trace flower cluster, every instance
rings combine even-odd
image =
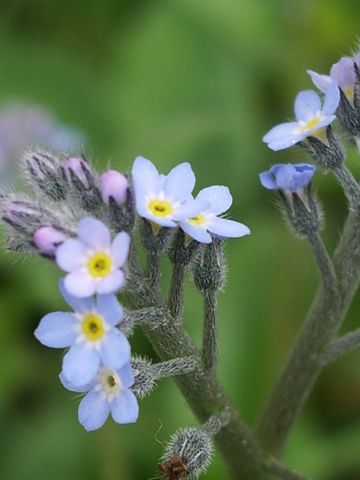
[[[201,243],[212,243],[212,234],[222,237],[241,237],[250,233],[249,228],[242,223],[218,217],[229,209],[232,203],[232,197],[227,186],[213,186],[201,190],[194,200],[192,193],[195,183],[195,176],[189,164],[185,163],[180,164],[171,170],[168,175],[161,175],[150,161],[142,157],[137,157],[132,168],[132,174],[134,185],[137,212],[140,216],[161,227],[176,227],[178,223],[180,228],[190,237]]]
[[[131,291],[132,270],[127,261],[131,251],[136,247],[131,241],[132,231],[138,224],[136,213],[141,219],[143,242],[146,246],[146,235],[153,250],[176,229],[181,242],[175,240],[170,257],[184,268],[193,261],[193,276],[197,278],[194,252],[200,250],[198,258],[214,258],[209,272],[201,259],[201,267],[207,279],[221,276],[220,259],[220,240],[227,237],[240,237],[251,233],[246,225],[222,217],[232,204],[232,197],[227,186],[215,186],[204,188],[194,197],[195,176],[189,164],[184,162],[172,169],[168,175],[161,175],[150,161],[140,157],[136,158],[131,171],[131,179],[119,172],[110,169],[98,176],[85,157],[70,156],[62,159],[40,150],[31,150],[24,155],[23,165],[26,176],[40,201],[34,201],[23,195],[10,194],[4,196],[2,218],[9,228],[8,246],[15,251],[35,250],[41,255],[54,261],[65,274],[59,283],[60,292],[71,310],[49,313],[43,317],[35,331],[36,338],[47,347],[65,349],[60,376],[61,383],[69,390],[85,394],[78,411],[80,423],[89,431],[102,427],[110,413],[116,423],[136,422],[139,412],[137,400],[151,391],[157,379],[191,371],[195,363],[190,357],[178,358],[151,366],[147,361],[131,356],[131,347],[128,339],[136,325],[145,323],[155,328],[164,319],[164,313],[155,311],[153,306],[137,312],[125,312],[116,294],[128,284]],[[173,320],[181,310],[179,306],[170,310]],[[185,242],[186,235],[192,238],[193,242]],[[208,244],[201,251],[200,244]],[[173,298],[178,300],[182,298],[176,294]]]

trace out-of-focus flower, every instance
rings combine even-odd
[[[189,164],[185,163],[180,164],[173,168],[167,176],[159,174],[155,166],[148,160],[142,157],[137,157],[132,168],[132,175],[134,184],[136,208],[139,215],[161,226],[170,227],[175,227],[177,222],[195,215],[205,209],[208,205],[198,201],[194,201],[191,194],[195,184],[195,176]]]
[[[70,382],[61,373],[60,378],[63,384],[68,390],[81,393],[88,392],[80,403],[78,413],[80,422],[88,432],[101,428],[110,414],[115,422],[121,424],[127,424],[136,422],[139,412],[138,402],[134,394],[130,389],[134,382],[134,378],[130,363],[126,363],[121,369],[110,369],[102,367],[100,368],[95,380],[86,386],[79,388]]]
[[[119,205],[125,203],[127,196],[129,184],[126,176],[114,170],[108,170],[100,176],[99,183],[99,187],[102,198],[105,204],[109,204],[109,200],[111,196]]]
[[[60,268],[69,273],[64,280],[65,288],[73,295],[79,297],[91,296],[95,293],[104,294],[113,292],[121,288],[125,282],[125,276],[121,269],[125,263],[129,252],[130,238],[126,232],[120,232],[112,241],[109,229],[100,221],[91,217],[80,220],[77,229],[78,239],[68,239],[56,250],[56,261]]]
[[[316,87],[325,94],[333,82],[336,82],[350,101],[354,99],[353,98],[355,79],[354,63],[360,64],[360,56],[357,55],[353,57],[343,57],[330,68],[330,75],[322,75],[310,70],[307,71]]]
[[[315,167],[310,164],[303,163],[301,164],[275,164],[267,171],[260,173],[259,176],[261,184],[266,188],[272,190],[281,190],[294,192],[303,189],[310,183],[315,171]]]
[[[123,310],[121,305],[114,294],[100,295],[95,299],[91,297],[80,299],[69,294],[61,281],[60,289],[66,302],[74,309],[74,313],[62,312],[56,312],[45,315],[34,333],[37,339],[46,346],[54,348],[63,348],[70,347],[63,360],[63,373],[67,380],[77,386],[82,386],[93,380],[98,371],[100,364],[108,368],[115,369],[121,368],[124,364],[130,361],[130,346],[126,336],[115,327],[123,321]]]
[[[70,151],[79,148],[84,142],[84,137],[79,130],[69,127],[58,122],[52,114],[44,108],[39,106],[16,101],[3,106],[0,110],[0,176],[2,185],[11,182],[16,173],[16,166],[24,148],[36,145],[56,151]]]
[[[203,189],[199,192],[195,200],[208,205],[205,209],[196,214],[191,216],[180,222],[180,226],[185,233],[201,243],[212,243],[212,238],[210,233],[223,237],[239,237],[250,234],[249,228],[243,224],[238,222],[218,217],[230,208],[232,201],[232,197],[228,188],[224,186],[214,186]]]
[[[283,123],[274,127],[263,137],[263,141],[268,144],[269,148],[276,151],[290,147],[310,136],[322,137],[325,129],[336,117],[334,113],[339,105],[340,95],[337,82],[332,82],[326,92],[323,107],[321,107],[321,101],[319,96],[315,91],[309,90],[303,91],[298,94],[295,100],[295,113],[296,121]]]

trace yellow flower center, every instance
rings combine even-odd
[[[173,207],[167,200],[163,200],[155,199],[154,200],[150,200],[148,203],[148,209],[153,216],[164,218],[162,217],[167,217],[171,215],[173,211]]]
[[[103,321],[101,317],[91,313],[86,315],[82,323],[82,330],[88,340],[95,341],[101,338],[104,334],[105,328],[104,330],[104,325]]]
[[[300,129],[301,134],[302,133],[305,133],[307,130],[315,128],[320,122],[323,119],[320,117],[315,117],[306,122]]]
[[[121,380],[116,372],[112,370],[107,368],[103,368],[100,372],[100,381],[102,388],[106,393],[108,395],[114,394],[119,391],[122,386]]]
[[[200,213],[188,219],[188,223],[195,226],[203,226],[205,223],[205,215],[201,213]]]
[[[99,252],[94,255],[89,259],[88,264],[88,268],[91,276],[96,277],[103,277],[109,274],[112,266],[112,261],[110,257],[105,253]]]

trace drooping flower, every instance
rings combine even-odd
[[[138,214],[156,224],[167,227],[175,227],[177,222],[196,214],[206,207],[204,204],[196,201],[192,198],[191,193],[195,184],[195,176],[189,163],[181,163],[171,170],[167,176],[159,174],[155,166],[148,160],[142,157],[137,157],[132,168],[132,175],[134,184],[136,207]]]
[[[85,385],[94,379],[101,364],[107,368],[116,369],[120,368],[130,360],[130,346],[126,336],[115,327],[123,321],[123,310],[121,305],[114,294],[98,295],[95,300],[93,297],[81,298],[75,297],[68,293],[62,280],[59,288],[66,302],[74,309],[74,313],[64,312],[56,312],[48,314],[43,317],[34,333],[37,339],[46,346],[54,348],[62,348],[71,347],[63,359],[63,373],[67,380],[77,386]]]
[[[352,101],[353,97],[355,80],[355,76],[354,63],[359,64],[360,59],[358,54],[354,57],[343,57],[331,67],[329,75],[322,75],[308,69],[307,72],[310,76],[314,84],[321,92],[326,93],[333,82],[336,82],[350,101]]]
[[[99,189],[104,203],[109,204],[109,200],[111,196],[119,205],[125,203],[127,196],[129,184],[126,176],[114,170],[108,170],[101,175],[99,181]]]
[[[298,94],[295,100],[295,113],[296,121],[288,122],[280,124],[271,129],[263,138],[263,141],[268,144],[269,148],[276,151],[287,148],[301,141],[310,136],[316,136],[321,139],[324,129],[336,118],[334,114],[338,106],[340,97],[339,90],[336,82],[332,82],[326,92],[322,108],[320,97],[315,91],[309,90],[303,91]]]
[[[129,362],[120,369],[112,369],[101,367],[94,381],[87,385],[80,388],[73,384],[62,374],[60,376],[62,383],[68,390],[81,393],[87,393],[80,403],[78,411],[79,421],[87,431],[92,431],[102,427],[110,414],[115,422],[121,424],[127,424],[136,422],[139,412],[138,402],[134,394],[130,389],[134,382],[134,376]]]
[[[90,296],[95,293],[104,294],[113,292],[121,288],[125,282],[125,277],[121,268],[125,264],[128,254],[131,239],[127,233],[121,231],[111,242],[111,235],[109,229],[100,221],[91,217],[80,220],[77,229],[78,239],[68,239],[56,250],[56,261],[60,268],[69,273],[65,277],[64,283],[67,290],[73,295],[80,297]]]
[[[239,237],[250,234],[249,228],[243,224],[238,222],[219,217],[219,216],[229,209],[232,203],[232,197],[228,188],[224,186],[212,186],[201,190],[198,194],[195,200],[207,206],[204,209],[194,215],[188,217],[180,222],[180,226],[185,233],[201,243],[212,243],[212,234],[223,237]]]
[[[294,192],[305,188],[311,180],[315,172],[315,167],[310,164],[303,163],[299,164],[275,164],[270,169],[259,174],[261,184],[266,188],[272,190],[282,190]]]

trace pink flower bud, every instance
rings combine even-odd
[[[45,226],[40,228],[35,232],[33,237],[34,243],[40,253],[47,256],[54,257],[57,247],[64,241],[68,238],[65,233],[53,227]]]
[[[109,204],[109,198],[113,197],[115,201],[119,204],[125,203],[127,197],[127,193],[129,184],[127,178],[122,174],[114,170],[110,170],[101,175],[100,180],[100,192],[104,203]]]
[[[87,163],[83,158],[79,157],[70,157],[66,160],[65,165],[65,170],[68,180],[72,179],[71,178],[70,172],[72,172],[83,184],[87,185],[88,182],[85,173],[86,170],[89,170]]]

